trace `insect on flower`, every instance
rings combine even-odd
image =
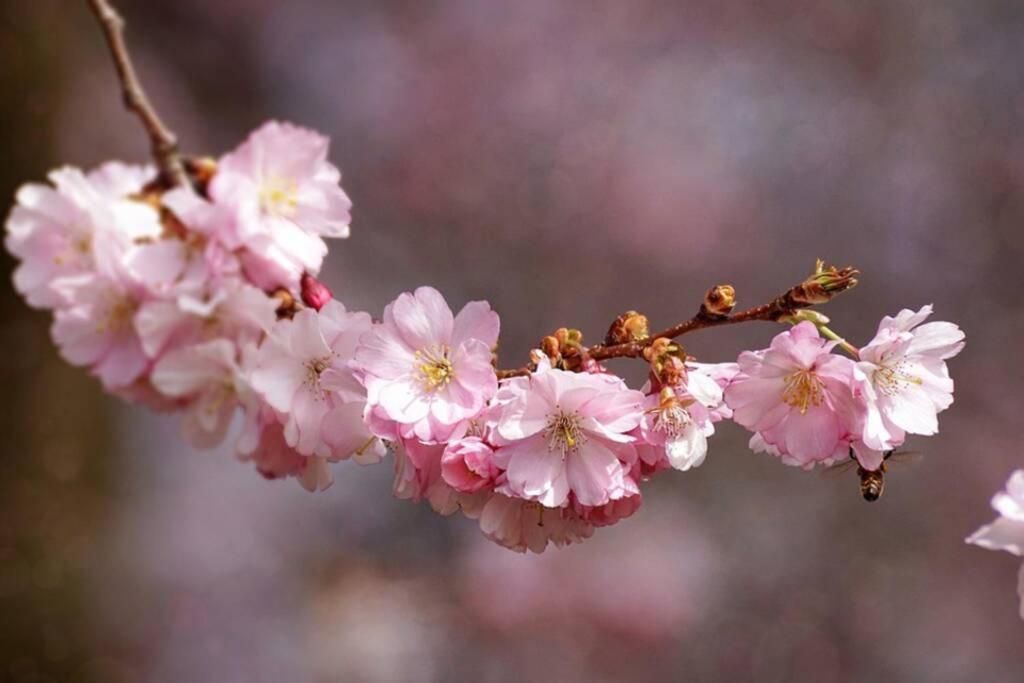
[[[882,460],[877,468],[872,470],[864,467],[857,459],[851,447],[849,460],[831,467],[825,471],[831,475],[842,474],[855,468],[860,481],[860,492],[865,501],[872,502],[879,500],[885,491],[885,475],[888,465],[894,463],[905,463],[915,461],[922,456],[918,451],[909,451],[891,450],[884,452]]]

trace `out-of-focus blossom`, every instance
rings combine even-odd
[[[788,464],[809,468],[817,464],[832,464],[847,457],[850,442],[858,436],[864,408],[853,392],[854,366],[852,360],[830,353],[835,344],[822,339],[813,323],[803,322],[776,336],[768,349],[760,352],[743,352],[739,358],[739,372],[725,391],[725,397],[734,414],[733,419],[753,432]]]
[[[220,160],[209,190],[214,203],[232,210],[237,246],[244,246],[247,251],[245,262],[247,273],[262,286],[269,288],[280,285],[295,288],[303,271],[318,272],[327,249],[322,237],[348,237],[351,202],[339,185],[340,173],[327,159],[329,140],[318,133],[286,123],[268,122],[251,134],[247,141]]]
[[[933,310],[930,304],[915,312],[905,308],[894,317],[887,316],[880,322],[875,338],[859,351],[860,359],[856,366],[866,379],[864,393],[868,406],[863,438],[868,447],[877,450],[888,450],[902,443],[907,433],[929,435],[938,433],[937,414],[952,405],[954,384],[949,375],[945,361],[959,353],[964,345],[964,334],[956,325],[946,322],[924,322]]]
[[[379,424],[381,438],[390,438],[395,429],[406,437],[414,437],[425,442],[447,440],[461,426],[479,414],[496,391],[498,381],[490,358],[499,333],[499,319],[486,302],[469,302],[454,318],[441,293],[430,287],[420,287],[413,293],[403,293],[385,309],[382,323],[364,336],[356,352],[357,366],[362,372],[368,395],[368,405],[378,418],[394,423],[393,429]]]
[[[487,501],[480,514],[479,521],[482,532],[491,540],[507,548],[520,552],[542,553],[550,542],[558,547],[580,542],[593,534],[594,526],[581,518],[570,508],[552,508],[535,501],[530,501],[495,493]]]
[[[631,431],[639,425],[642,418],[644,395],[638,391],[630,390],[619,377],[601,374],[579,374],[556,369],[551,369],[511,380],[498,398],[496,434],[500,445],[494,459],[506,472],[508,489],[512,495],[539,502],[546,507],[559,507],[567,504],[571,492],[585,506],[600,506],[629,494],[631,486],[629,470],[636,458]]]
[[[120,273],[111,271],[101,272],[94,271],[72,276],[63,277],[53,283],[54,290],[60,295],[61,303],[54,315],[52,335],[63,357],[72,364],[89,367],[108,390],[125,387],[140,377],[146,369],[149,362],[133,323],[135,315],[145,297],[142,288]]]
[[[161,229],[156,211],[148,205],[128,198],[128,194],[141,190],[148,172],[145,168],[109,163],[89,174],[67,167],[51,172],[49,177],[54,186],[27,184],[18,190],[16,203],[6,223],[5,247],[21,261],[14,275],[14,285],[31,306],[52,308],[60,303],[60,296],[52,287],[62,276],[84,274],[96,269],[97,245],[103,249],[107,258],[117,258],[137,239],[152,239],[160,234]]]
[[[176,349],[163,356],[154,367],[149,380],[157,390],[170,397],[189,400],[182,422],[183,434],[188,442],[199,448],[211,448],[222,442],[239,405],[240,397],[251,393],[240,371],[235,344],[225,339],[215,339],[208,342]]]
[[[285,436],[284,427],[269,410],[263,412],[256,427],[255,439],[251,443],[243,441],[239,442],[239,456],[241,460],[253,462],[258,472],[268,479],[295,477],[303,488],[311,492],[327,490],[333,483],[333,476],[326,458],[318,456],[309,456],[301,454],[289,445]]]
[[[1000,515],[993,523],[983,526],[965,540],[966,542],[991,550],[999,550],[1009,552],[1019,557],[1024,557],[1024,470],[1016,470],[1007,481],[1006,490],[998,493],[992,498],[992,506]],[[1018,582],[1018,593],[1021,599],[1020,614],[1024,620],[1024,564],[1021,565]]]

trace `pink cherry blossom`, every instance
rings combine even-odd
[[[1007,483],[1005,491],[997,493],[992,500],[992,505],[1000,515],[993,523],[982,527],[965,540],[966,542],[991,550],[1002,550],[1024,558],[1024,470],[1017,470],[1012,474]],[[1024,563],[1019,571],[1018,592],[1021,600],[1020,615],[1024,620]]]
[[[631,516],[639,509],[642,503],[642,496],[637,486],[631,482],[632,486],[630,494],[621,498],[609,502],[602,506],[590,507],[581,505],[575,499],[571,507],[575,516],[584,521],[596,527],[602,527],[614,525],[621,520]]]
[[[716,377],[717,367],[688,363],[684,383],[674,387],[663,387],[659,393],[649,393],[645,400],[645,408],[639,431],[642,440],[637,447],[639,456],[646,466],[640,470],[647,475],[664,468],[660,462],[663,458],[669,466],[682,471],[686,471],[703,463],[707,453],[707,440],[714,432],[713,422],[721,418],[723,399],[722,383]],[[651,390],[648,384],[644,392]]]
[[[382,323],[362,338],[355,358],[368,393],[368,404],[381,438],[392,438],[395,433],[424,441],[442,441],[450,438],[471,419],[479,415],[498,387],[491,357],[499,332],[499,319],[486,302],[470,302],[454,317],[442,295],[431,287],[421,287],[412,294],[404,293],[385,309]]]
[[[61,296],[61,307],[56,311],[51,331],[62,356],[71,364],[89,367],[108,390],[125,387],[136,381],[147,369],[149,362],[132,322],[143,298],[140,287],[123,278],[94,272],[60,278],[54,284],[55,291]]]
[[[460,492],[473,493],[487,487],[492,487],[499,471],[494,461],[494,451],[488,444],[478,437],[467,437],[448,444],[444,449],[441,459],[441,474],[446,483]]]
[[[322,237],[348,237],[351,202],[339,185],[340,173],[327,159],[329,140],[312,131],[285,123],[269,122],[251,134],[246,142],[220,160],[209,190],[214,203],[229,209],[233,216],[237,244],[246,248],[243,261],[248,273],[261,286],[270,288],[278,284],[295,288],[303,272],[317,273],[327,250]]]
[[[560,547],[580,542],[593,534],[594,525],[579,517],[571,508],[550,508],[536,502],[494,493],[487,500],[479,514],[480,527],[485,536],[499,545],[522,553],[528,550],[535,553],[542,553],[550,543]]]
[[[393,493],[397,498],[410,500],[416,502],[426,499],[434,511],[441,515],[448,516],[460,510],[469,517],[475,518],[490,492],[482,489],[474,492],[465,492],[458,490],[447,483],[442,474],[442,457],[445,451],[444,444],[427,444],[414,439],[403,439],[394,443],[395,449],[395,474]]]
[[[353,455],[364,457],[363,445],[372,448],[375,456],[382,455],[362,421],[364,405],[363,389],[353,376],[349,366],[358,338],[372,326],[368,314],[347,312],[341,303],[335,300],[328,303],[319,313],[311,309],[301,311],[291,320],[280,320],[260,347],[251,381],[254,388],[275,410],[284,415],[285,435],[288,444],[304,455],[314,455],[335,459]]]
[[[864,393],[869,407],[862,440],[872,449],[888,450],[901,443],[907,433],[929,435],[938,433],[937,414],[952,405],[954,384],[949,375],[945,361],[959,353],[964,345],[964,334],[956,325],[946,322],[921,323],[932,313],[932,306],[926,305],[916,313],[905,308],[895,317],[884,317],[873,340],[859,351],[858,371],[865,377]]]
[[[251,392],[240,371],[235,344],[225,339],[215,339],[207,342],[175,349],[165,355],[155,364],[150,377],[151,384],[166,396],[189,400],[182,422],[183,434],[188,442],[199,448],[211,448],[221,443],[240,404],[240,399],[248,397]]]
[[[768,349],[760,352],[743,352],[739,358],[739,373],[725,391],[725,399],[733,411],[736,422],[756,433],[752,446],[766,445],[786,463],[808,468],[818,464],[831,464],[848,457],[849,443],[859,435],[865,408],[853,393],[854,365],[852,360],[830,353],[835,344],[822,339],[813,323],[803,322],[776,336]]]
[[[240,343],[260,340],[265,332],[272,328],[276,320],[276,302],[259,289],[236,278],[224,281],[204,299],[189,295],[150,299],[141,305],[133,321],[145,351],[151,357],[156,357],[166,349],[221,337],[228,338]]]
[[[56,187],[29,183],[18,190],[16,203],[7,221],[5,247],[21,261],[14,275],[15,287],[33,307],[51,308],[59,304],[59,297],[51,285],[61,277],[92,272],[96,266],[95,240],[100,239],[105,249],[119,255],[136,238],[151,238],[160,234],[158,214],[148,205],[126,199],[127,194],[141,189],[141,184],[134,186],[138,176],[127,167],[107,165],[88,175],[77,169],[65,168],[51,172],[50,178]],[[123,195],[110,195],[112,191],[123,191]],[[123,182],[126,174],[130,183]]]
[[[498,466],[506,470],[508,491],[512,495],[539,502],[547,507],[560,507],[568,502],[570,491],[585,506],[599,506],[630,494],[629,469],[637,458],[630,432],[641,423],[644,395],[628,388],[620,378],[610,375],[579,374],[556,369],[549,369],[509,380],[498,398],[496,435],[500,446],[494,457]]]
[[[323,491],[329,488],[333,483],[333,476],[326,458],[301,454],[288,444],[284,431],[284,426],[273,416],[273,411],[266,410],[259,420],[255,440],[250,443],[240,443],[239,456],[241,460],[254,462],[258,472],[267,479],[294,477],[303,488],[310,492]]]

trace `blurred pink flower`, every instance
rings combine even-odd
[[[511,494],[552,507],[565,506],[572,492],[583,506],[598,506],[630,494],[631,484],[629,470],[637,458],[630,432],[641,423],[644,395],[628,388],[619,377],[601,374],[579,374],[556,369],[549,369],[509,381],[496,407],[498,424],[495,430],[500,447],[494,456],[498,465],[507,471],[507,489]]]
[[[324,491],[333,484],[333,476],[326,458],[301,454],[288,444],[283,427],[271,410],[264,405],[264,409],[251,426],[253,430],[250,434],[253,440],[240,439],[238,451],[240,460],[253,462],[258,472],[267,479],[295,477],[304,489],[311,492]]]
[[[958,354],[964,345],[964,334],[956,325],[946,322],[921,323],[933,312],[930,304],[915,312],[905,308],[895,317],[884,317],[873,340],[859,351],[860,361],[856,366],[866,379],[863,385],[868,408],[863,437],[865,444],[874,450],[888,450],[902,443],[906,433],[930,435],[938,432],[937,414],[952,405],[954,385],[944,361]]]
[[[182,422],[182,431],[186,441],[197,448],[211,448],[222,442],[239,405],[239,397],[251,393],[239,370],[236,345],[227,339],[220,338],[203,343],[174,349],[158,360],[154,366],[150,378],[152,385],[161,393],[170,397],[189,400]]]
[[[991,550],[1000,550],[1009,552],[1019,557],[1024,557],[1024,470],[1016,470],[1007,481],[1006,490],[998,493],[992,498],[992,505],[1001,516],[992,523],[982,527],[965,540],[966,542]],[[1024,620],[1024,564],[1021,565],[1018,582],[1018,593],[1021,599],[1020,614]]]
[[[776,336],[767,350],[756,352],[743,352],[738,359],[740,372],[725,391],[725,398],[734,413],[733,420],[756,433],[751,445],[756,451],[759,447],[782,458],[784,463],[809,468],[817,464],[831,464],[847,457],[850,442],[858,436],[865,408],[855,395],[852,387],[855,366],[851,360],[830,353],[836,343],[823,340],[812,322],[803,322]]]
[[[17,201],[6,223],[5,247],[21,261],[14,274],[15,289],[34,307],[52,308],[60,304],[60,297],[53,287],[55,282],[65,276],[92,272],[96,266],[98,246],[105,250],[107,258],[118,258],[136,239],[157,237],[161,229],[156,211],[143,203],[129,200],[127,195],[141,189],[149,171],[143,167],[133,167],[110,162],[87,174],[75,168],[66,167],[50,172],[49,177],[54,187],[33,183],[22,186],[17,193]]]
[[[496,343],[499,331],[499,318],[485,301],[469,302],[455,318],[440,292],[430,287],[420,287],[412,294],[404,293],[386,307],[382,323],[363,337],[355,355],[368,395],[368,405],[375,418],[372,422],[382,438],[392,438],[394,433],[428,442],[445,440],[482,411],[497,389],[497,379],[492,363],[492,348]]]
[[[494,493],[483,506],[479,519],[482,532],[491,540],[507,548],[520,552],[542,553],[550,542],[559,547],[580,542],[593,534],[594,526],[582,519],[569,508],[557,508],[545,507],[539,503]]]
[[[73,365],[88,366],[108,390],[126,387],[134,382],[144,373],[149,363],[133,324],[133,319],[144,296],[138,285],[117,274],[90,273],[63,277],[52,283],[62,302],[55,314],[51,332],[63,358]]]
[[[283,285],[295,289],[303,271],[318,272],[327,249],[321,237],[348,237],[351,202],[339,185],[340,173],[327,159],[329,139],[308,129],[271,121],[259,128],[237,149],[221,158],[208,192],[215,203],[229,209],[233,215],[237,244],[247,248],[246,270],[262,286]]]

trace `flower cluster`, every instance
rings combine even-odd
[[[667,335],[651,338],[644,316],[631,311],[615,321],[606,343],[622,353],[593,354],[578,331],[564,329],[544,339],[521,371],[496,371],[499,318],[487,302],[469,302],[456,315],[439,292],[427,286],[399,295],[375,322],[368,313],[350,311],[315,279],[327,250],[323,238],[348,236],[350,202],[340,187],[338,170],[327,161],[328,141],[316,133],[286,124],[268,123],[222,159],[190,163],[191,185],[168,188],[151,169],[110,163],[88,174],[68,168],[51,173],[52,185],[26,185],[7,221],[7,247],[20,261],[14,284],[30,305],[53,311],[53,337],[67,361],[88,368],[110,393],[182,416],[183,434],[195,447],[215,447],[234,429],[237,454],[269,478],[294,477],[309,490],[323,490],[332,483],[331,463],[348,459],[369,465],[393,451],[395,496],[428,502],[440,514],[459,512],[478,521],[485,535],[508,548],[534,552],[575,542],[638,511],[643,482],[667,470],[687,471],[702,464],[718,422],[731,419],[754,433],[750,446],[796,466],[830,465],[854,455],[864,470],[876,470],[908,434],[934,434],[939,413],[952,403],[953,384],[944,362],[962,349],[963,333],[951,323],[925,322],[931,307],[883,319],[873,340],[860,350],[836,339],[823,316],[797,316],[796,312],[852,285],[851,271],[819,270],[780,300],[793,311],[770,318],[797,323],[774,338],[766,350],[743,352],[735,363],[699,364]],[[649,364],[648,381],[636,390],[600,362],[615,355],[642,358]],[[700,309],[703,322],[728,317],[735,297],[731,287],[719,286]]]
[[[65,360],[88,368],[110,392],[157,409],[181,411],[184,437],[198,448],[221,444],[236,416],[243,415],[236,451],[268,477],[297,476],[309,489],[326,487],[331,478],[324,462],[356,455],[364,461],[384,454],[361,425],[364,392],[347,366],[358,339],[372,325],[367,313],[349,313],[336,302],[280,320],[278,292],[297,292],[318,270],[327,251],[323,238],[347,236],[350,201],[338,184],[339,171],[326,160],[328,140],[310,130],[270,122],[252,134],[245,143],[216,162],[216,173],[190,187],[160,188],[153,168],[108,163],[89,173],[68,167],[50,173],[51,185],[30,184],[21,188],[7,222],[6,246],[21,262],[14,275],[15,286],[32,306],[53,311],[52,336]]]

